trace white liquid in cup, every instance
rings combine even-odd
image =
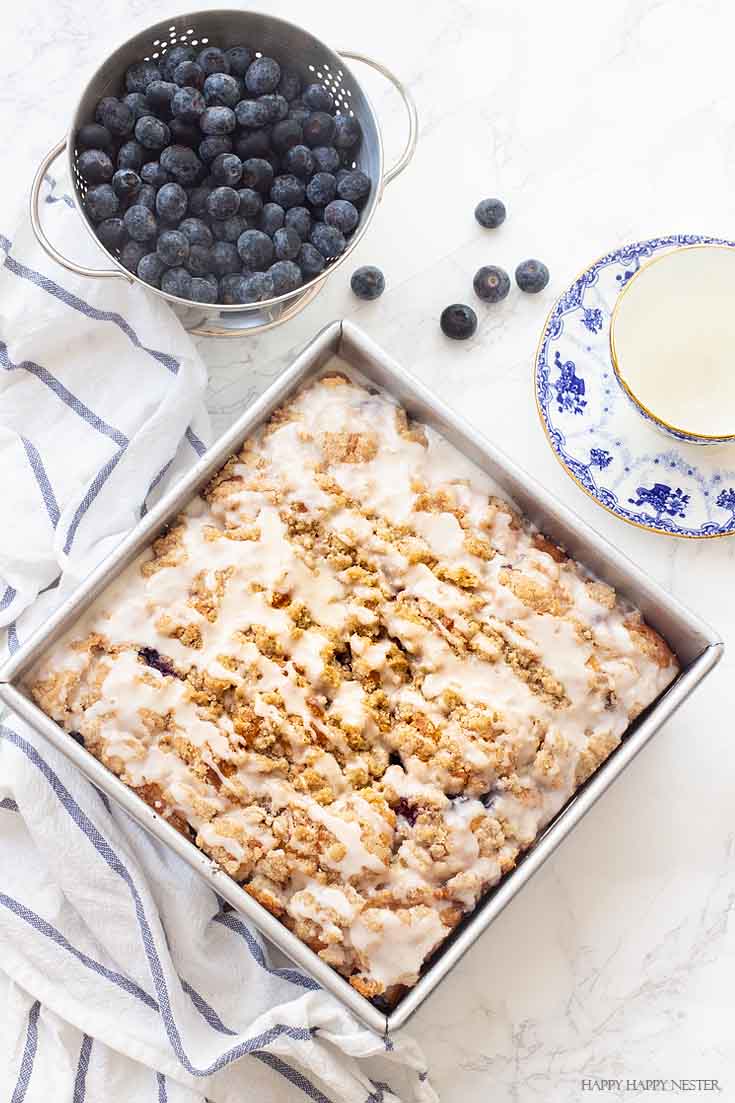
[[[612,327],[613,354],[618,374],[638,403],[670,427],[704,437],[735,435],[735,248],[704,246],[683,248],[656,259],[633,278],[619,300]]]

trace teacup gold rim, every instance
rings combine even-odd
[[[735,432],[715,435],[702,433],[695,430],[681,427],[671,424],[648,408],[635,393],[623,375],[615,343],[615,329],[620,309],[632,285],[636,283],[640,276],[656,264],[678,253],[695,250],[723,250],[734,253],[733,246],[719,243],[697,243],[677,246],[661,252],[658,256],[650,257],[627,282],[618,295],[610,317],[609,340],[611,362],[616,379],[631,400],[646,416],[663,429],[687,438],[689,442],[727,443],[735,441]]]

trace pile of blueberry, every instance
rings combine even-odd
[[[510,291],[511,283],[508,273],[499,266],[489,265],[480,268],[475,275],[473,282],[474,293],[485,302],[497,303],[505,299]],[[456,340],[465,340],[476,332],[478,322],[476,313],[469,305],[457,303],[447,307],[442,313],[440,320],[441,328],[445,335]],[[530,259],[520,263],[515,270],[515,279],[520,291],[533,294],[543,291],[549,281],[549,270],[540,260]],[[483,228],[494,229],[500,226],[506,218],[506,207],[500,199],[489,198],[481,201],[475,209],[475,218]]]
[[[322,83],[303,84],[297,72],[242,45],[224,50],[210,44],[198,52],[190,46],[175,45],[160,60],[135,63],[125,72],[125,95],[101,99],[93,122],[82,126],[77,134],[78,170],[88,186],[84,203],[102,244],[148,284],[183,299],[203,303],[244,304],[264,301],[294,290],[317,275],[344,251],[371,190],[370,177],[352,166],[363,135],[354,115],[338,113],[331,93]]]

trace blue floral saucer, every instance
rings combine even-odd
[[[616,379],[611,364],[609,338],[611,313],[621,289],[648,258],[679,245],[722,244],[735,248],[735,242],[698,235],[673,235],[625,246],[595,261],[557,301],[546,322],[535,363],[535,392],[540,419],[556,457],[579,486],[605,509],[628,523],[660,533],[687,538],[709,538],[735,534],[735,444],[702,447],[672,440],[644,420],[633,408]]]

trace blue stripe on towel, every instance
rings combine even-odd
[[[84,1103],[86,1096],[86,1080],[89,1064],[92,1046],[92,1038],[85,1033],[83,1037],[78,1063],[73,1092],[72,1103]]]
[[[111,459],[106,462],[94,478],[76,511],[69,527],[63,549],[65,554],[69,553],[79,526],[89,508],[124,454],[125,449],[121,448]]]
[[[43,498],[49,518],[53,527],[57,526],[60,516],[60,511],[49,479],[38,451],[32,442],[25,437],[20,437]]]
[[[40,1003],[37,999],[32,1006],[29,1013],[25,1045],[18,1077],[11,1099],[11,1103],[23,1103],[31,1078],[37,1049],[38,1035],[38,1021],[40,1010]]]

